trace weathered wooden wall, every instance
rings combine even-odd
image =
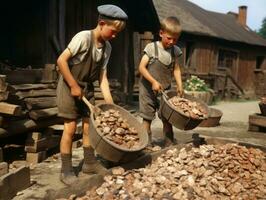
[[[248,93],[258,93],[257,87],[263,84],[256,81],[258,75],[260,70],[266,70],[266,58],[264,60],[259,70],[256,69],[256,62],[257,56],[262,56],[266,57],[266,52],[265,48],[254,47],[246,45],[216,40],[210,38],[194,36],[183,36],[181,39],[182,43],[187,44],[187,41],[192,41],[195,43],[193,52],[191,56],[189,64],[184,61],[183,65],[189,69],[198,73],[210,73],[214,72],[225,73],[226,71],[218,67],[218,53],[219,49],[226,49],[236,51],[238,55],[235,66],[230,69],[232,75],[240,86]],[[186,50],[186,45],[185,46],[184,53],[184,57],[186,57],[186,53],[189,53]],[[266,79],[262,79],[260,74],[260,80],[266,82]],[[260,91],[263,89],[259,89]],[[262,92],[258,92],[261,94]]]

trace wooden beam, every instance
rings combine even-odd
[[[48,89],[46,88],[54,89],[56,88],[56,84],[55,83],[52,83],[48,84],[24,84],[14,85],[10,85],[10,91],[23,91],[27,90],[40,89]]]
[[[56,107],[56,97],[38,97],[36,98],[26,98],[24,99],[26,103],[26,105],[29,110],[42,109],[47,108],[51,108]]]
[[[30,119],[26,119],[12,122],[9,123],[9,127],[5,129],[0,128],[0,138],[5,138],[19,134],[26,133],[24,132],[35,131],[44,128],[46,128],[52,125],[57,124],[62,124],[64,119],[56,117],[52,117],[44,120],[36,121]]]
[[[54,116],[56,116],[58,112],[58,108],[56,107],[52,108],[50,108],[37,110],[33,110],[29,112],[30,119],[31,118],[35,120],[39,120],[48,118]]]
[[[16,116],[20,116],[22,114],[22,110],[21,106],[7,103],[5,102],[0,102],[0,113],[12,115]]]
[[[23,91],[19,91],[14,94],[14,95],[18,96],[19,99],[22,99],[32,97],[41,97],[56,96],[56,90],[54,89],[40,89],[42,90],[37,90]]]
[[[2,75],[1,73],[0,78],[0,92],[5,92],[7,88],[6,77],[6,75]]]
[[[249,115],[249,123],[253,125],[264,127],[266,127],[266,116],[258,115],[260,114],[251,114],[253,115]]]

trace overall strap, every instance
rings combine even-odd
[[[175,64],[175,58],[176,60],[175,56],[174,45],[171,49],[171,53],[173,68]]]
[[[155,55],[155,59],[158,59],[158,46],[156,40],[154,43]]]

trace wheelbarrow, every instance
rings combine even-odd
[[[205,118],[191,118],[186,115],[183,113],[178,111],[169,103],[168,99],[177,95],[178,94],[174,91],[166,91],[168,92],[163,92],[163,94],[161,98],[161,115],[170,123],[177,128],[183,130],[189,130],[193,129],[199,125]],[[203,102],[201,100],[190,95],[185,94],[184,98],[188,99],[188,100],[197,102],[198,103],[205,109],[207,113],[209,113],[208,108],[208,106]]]
[[[223,114],[221,110],[213,108],[209,108],[209,117],[201,122],[199,125],[199,127],[213,127],[218,126],[220,121]]]
[[[117,163],[123,163],[128,162],[134,160],[140,156],[141,152],[148,144],[148,135],[142,127],[141,123],[130,113],[123,108],[117,105],[113,104],[102,103],[95,106],[93,106],[83,95],[82,99],[89,108],[91,112],[90,116],[89,137],[91,145],[96,151],[100,156],[109,161]],[[131,149],[125,148],[105,138],[102,134],[98,132],[95,121],[95,112],[99,112],[99,110],[104,111],[110,110],[111,109],[118,111],[123,119],[126,119],[130,127],[137,129],[139,140],[139,144],[137,148]]]

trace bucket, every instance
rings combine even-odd
[[[161,104],[161,115],[170,123],[177,128],[183,130],[189,130],[193,129],[199,125],[205,118],[203,118],[197,119],[189,117],[186,115],[176,110],[175,109],[168,101],[165,96],[166,95],[162,95]],[[193,101],[199,103],[207,112],[208,114],[208,107],[205,103],[198,99],[190,95],[185,94],[184,97],[185,98],[191,101]],[[176,96],[178,94],[174,91],[168,91],[166,93],[169,98]]]
[[[92,146],[100,156],[101,156],[105,159],[116,163],[122,163],[131,161],[139,157],[139,156],[141,152],[148,144],[148,135],[144,129],[142,128],[142,124],[130,113],[123,108],[114,104],[99,104],[94,107],[99,107],[102,111],[106,111],[110,109],[115,109],[113,110],[119,111],[120,114],[123,119],[127,120],[129,126],[135,128],[138,133],[139,141],[139,147],[132,149],[124,148],[117,144],[109,140],[100,134],[96,128],[95,118],[93,113],[91,113],[90,118],[90,126],[89,131],[90,129],[89,136],[90,142]]]
[[[222,111],[219,110],[214,108],[209,108],[209,117],[201,122],[199,125],[199,127],[213,127],[218,126],[221,118],[223,114]]]

